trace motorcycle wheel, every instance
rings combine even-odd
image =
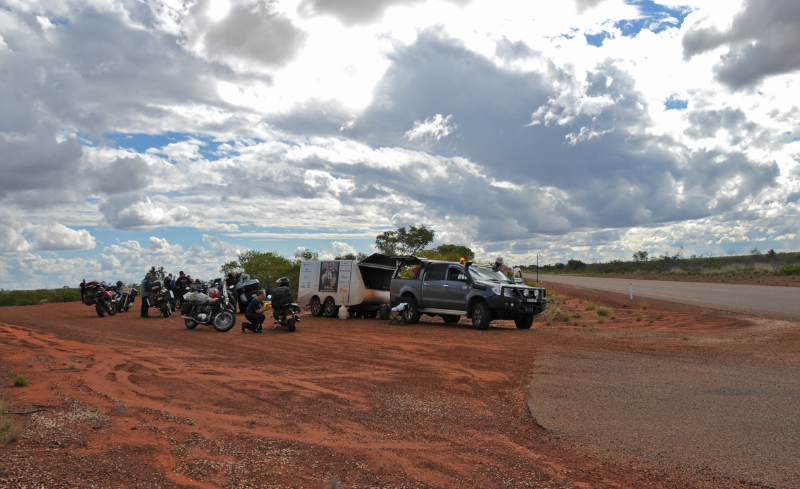
[[[191,319],[185,319],[185,325],[187,329],[195,329],[198,324],[198,323]]]
[[[223,310],[215,316],[212,320],[212,324],[214,329],[219,332],[226,332],[233,328],[236,322],[235,315],[228,310]]]
[[[95,304],[96,306],[96,311],[99,317],[104,317],[105,313],[105,309],[103,304],[99,302]]]
[[[287,319],[286,324],[287,328],[289,332],[294,332],[296,329],[295,320],[293,319]]]
[[[110,303],[107,303],[106,308],[107,313],[111,316],[115,315],[117,312],[117,307],[116,303],[112,302],[108,302]]]
[[[162,304],[161,308],[161,312],[163,316],[163,317],[167,318],[171,315],[169,307],[167,304]]]

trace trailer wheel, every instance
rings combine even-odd
[[[337,316],[340,306],[336,306],[333,298],[329,297],[324,301],[324,315],[329,318],[333,318]]]
[[[378,311],[374,310],[364,310],[363,313],[364,318],[373,319],[377,317]]]
[[[312,316],[319,317],[323,315],[324,310],[321,302],[318,297],[313,297],[310,302],[310,308]]]

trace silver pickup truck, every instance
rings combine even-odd
[[[390,284],[390,300],[392,305],[407,304],[402,314],[406,323],[417,323],[422,315],[440,316],[448,323],[457,323],[462,315],[471,318],[475,329],[483,330],[488,328],[491,321],[501,319],[513,319],[518,329],[530,329],[535,316],[545,310],[547,301],[545,289],[524,285],[521,278],[512,281],[506,275],[490,266],[464,263],[436,261],[410,256],[391,257],[397,260],[397,266]]]

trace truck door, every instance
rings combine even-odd
[[[458,281],[459,275],[465,275],[465,271],[460,266],[450,266],[448,270],[442,293],[441,308],[450,310],[461,311],[467,311],[467,305],[466,301],[468,292],[468,282],[464,280]]]
[[[442,294],[448,268],[448,264],[432,264],[427,267],[423,280],[422,293],[422,308],[441,308]]]

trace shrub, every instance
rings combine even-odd
[[[19,375],[18,375],[13,378],[13,382],[14,386],[19,386],[17,387],[25,386],[29,385],[29,382],[27,378],[23,376]]]
[[[646,303],[642,303],[640,307],[641,307],[642,310],[646,310],[648,308],[648,304],[645,302]]]
[[[636,320],[637,321],[641,321],[643,318],[642,314],[637,312],[634,316],[635,316]]]
[[[593,301],[589,301],[586,305],[586,310],[588,311],[595,310],[597,307],[597,303]]]
[[[790,266],[787,266],[780,269],[777,273],[777,275],[796,275],[800,274],[800,265],[794,265]]]
[[[610,314],[610,310],[609,309],[605,307],[602,307],[597,309],[597,315],[602,317],[611,315]]]

